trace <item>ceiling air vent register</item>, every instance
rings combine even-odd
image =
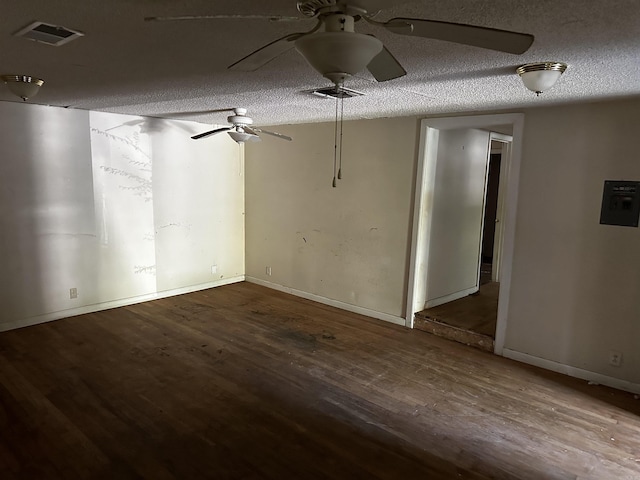
[[[34,22],[15,33],[14,35],[17,36],[26,38],[30,40],[54,46],[60,46],[84,35],[83,33],[69,29],[65,27],[49,24],[42,22]]]
[[[364,93],[341,86],[333,86],[331,87],[321,88],[310,90],[305,91],[304,93],[310,93],[313,95],[326,98],[340,98],[338,99],[350,98],[364,95]]]

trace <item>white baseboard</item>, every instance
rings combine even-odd
[[[35,325],[74,316],[86,314],[108,309],[131,305],[157,299],[179,295],[244,281],[245,277],[242,275],[221,280],[169,290],[133,297],[105,302],[49,313],[15,321],[5,322],[0,322],[0,332]]]
[[[398,325],[405,326],[405,320],[404,318],[380,312],[335,300],[309,293],[253,277],[248,276],[244,279],[248,282],[253,283],[300,297],[337,308],[370,317],[389,322]]]
[[[426,302],[424,308],[429,308],[434,307],[453,301],[460,299],[477,292],[480,288],[476,286],[465,290],[457,292],[447,295],[433,299]]]
[[[632,393],[640,394],[640,384],[638,384],[597,373],[548,360],[519,352],[505,348],[503,351],[503,356],[524,363],[532,365],[592,382]]]

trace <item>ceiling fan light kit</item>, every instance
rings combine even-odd
[[[554,86],[557,81],[567,68],[566,63],[556,62],[542,62],[538,63],[533,63],[522,65],[515,71],[520,77],[525,87],[539,95]]]
[[[382,51],[382,42],[373,36],[355,33],[346,34],[335,32],[322,32],[303,37],[296,41],[296,48],[305,58],[309,64],[323,76],[336,84],[342,84],[347,77],[358,73],[364,70],[374,57]]]
[[[239,128],[238,130],[231,130],[227,132],[228,134],[236,143],[240,144],[248,142],[256,142],[261,140],[257,135],[248,133]]]
[[[354,29],[355,20],[353,16],[341,14],[330,14],[324,20],[325,31],[311,34],[300,37],[295,43],[296,48],[314,69],[337,85],[341,85],[346,77],[357,74],[366,68],[369,64],[383,49],[383,43],[374,36],[356,33]]]
[[[10,91],[24,101],[35,96],[38,92],[40,87],[44,84],[44,80],[27,75],[2,75],[2,80],[7,86]]]

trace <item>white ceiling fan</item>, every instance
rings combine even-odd
[[[216,110],[217,112],[224,111],[233,111],[234,115],[227,117],[227,121],[231,124],[231,126],[218,128],[190,137],[195,140],[205,138],[226,131],[233,140],[240,144],[247,142],[251,142],[262,141],[258,133],[267,134],[288,141],[292,141],[291,137],[278,133],[269,131],[253,126],[253,118],[246,116],[247,110],[243,108],[236,108],[232,109]]]
[[[390,0],[310,0],[297,2],[297,10],[307,18],[317,18],[317,24],[310,31],[289,34],[262,47],[229,66],[231,70],[253,71],[295,47],[317,71],[337,85],[342,85],[347,77],[358,73],[366,68],[379,83],[406,75],[406,71],[389,50],[374,36],[355,32],[355,23],[363,20],[370,24],[398,34],[446,41],[514,54],[522,54],[530,47],[534,39],[533,35],[472,25],[413,18],[393,18],[387,21],[378,21],[373,18],[383,9],[398,3]],[[208,18],[259,18],[274,21],[288,21],[305,18],[261,15],[210,15],[204,16],[162,17],[146,17],[147,21],[170,20],[186,20]]]

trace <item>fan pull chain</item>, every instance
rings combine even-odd
[[[338,104],[339,100],[337,96],[336,99],[335,121],[334,136],[334,174],[332,183],[332,187],[335,188],[337,185],[337,167],[338,159],[337,161],[338,153]]]
[[[339,148],[340,152],[338,168],[338,173],[337,178],[342,180],[341,166],[342,168],[342,158],[343,136],[343,123],[344,103],[344,99],[341,95],[340,100],[340,106],[341,110],[340,115],[340,137]]]

